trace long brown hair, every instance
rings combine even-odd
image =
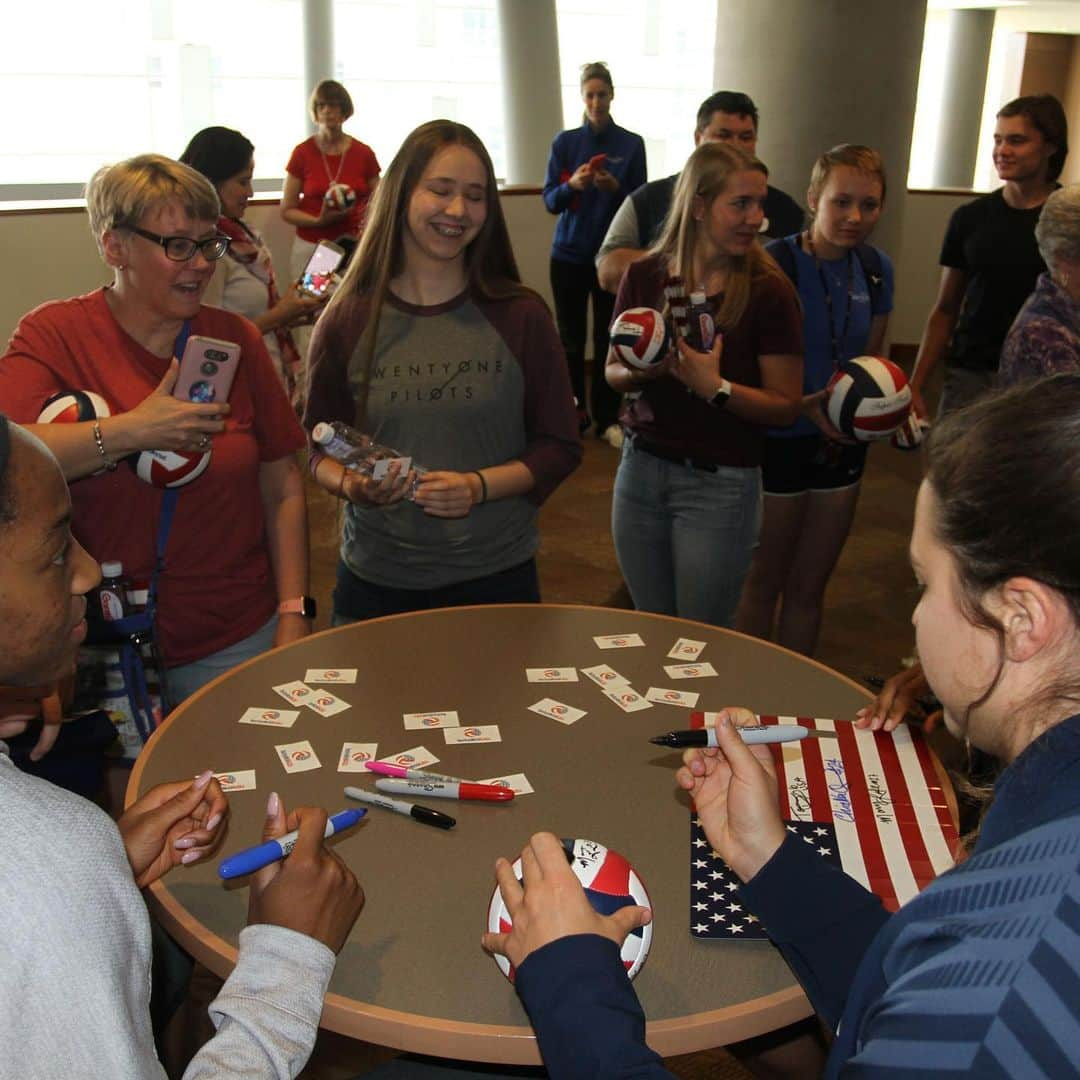
[[[542,302],[536,293],[522,284],[498,194],[494,169],[488,152],[477,135],[465,125],[440,118],[414,129],[405,139],[379,183],[369,205],[360,243],[340,286],[328,307],[328,312],[348,297],[363,295],[369,300],[369,313],[360,341],[363,362],[361,400],[357,401],[357,420],[361,421],[366,410],[366,398],[377,341],[379,323],[391,280],[405,270],[403,231],[410,199],[433,157],[445,147],[457,145],[476,153],[486,173],[486,219],[465,253],[469,294],[479,300],[502,300],[526,295]]]
[[[670,210],[662,230],[650,252],[664,256],[670,273],[683,278],[689,291],[701,283],[691,281],[694,254],[701,240],[703,229],[694,212],[695,199],[704,200],[706,217],[714,201],[724,192],[733,176],[748,170],[768,175],[767,169],[760,161],[725,143],[707,142],[697,147],[688,160],[677,181]],[[788,278],[756,240],[746,254],[732,258],[722,303],[716,317],[719,330],[728,331],[740,321],[748,305],[753,283],[766,277],[775,277],[791,286]]]

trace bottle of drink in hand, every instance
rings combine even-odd
[[[328,456],[333,458],[349,468],[371,476],[376,480],[381,480],[391,461],[400,461],[402,475],[412,469],[414,476],[407,493],[409,499],[413,498],[419,478],[428,470],[394,448],[376,443],[367,435],[340,421],[318,423],[312,430],[312,440]]]

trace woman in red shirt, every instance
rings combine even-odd
[[[310,100],[310,110],[318,132],[294,148],[287,165],[281,208],[281,218],[298,229],[290,260],[293,280],[299,279],[316,244],[323,239],[334,241],[343,236],[356,238],[361,230],[364,212],[379,179],[380,166],[371,148],[343,132],[343,124],[355,114],[352,99],[344,86],[333,80],[324,80],[315,87]],[[344,185],[356,195],[353,206],[337,210],[325,201],[332,185]]]

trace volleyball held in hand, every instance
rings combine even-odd
[[[902,425],[909,415],[911,403],[911,390],[904,372],[891,361],[876,357],[862,356],[842,364],[827,383],[826,412],[831,423],[842,433],[863,442],[887,439]]]
[[[99,394],[89,391],[68,391],[64,390],[52,395],[44,403],[36,422],[41,424],[50,423],[75,423],[110,417],[111,412],[107,403]],[[99,475],[107,470],[103,468],[96,471],[93,475]]]
[[[129,459],[139,478],[155,487],[163,489],[182,487],[198,478],[210,464],[212,450],[192,451],[145,450]]]
[[[345,184],[335,183],[329,187],[324,198],[324,202],[329,209],[336,211],[341,211],[349,209],[355,205],[357,197],[353,188]]]
[[[670,340],[667,326],[660,312],[649,307],[637,307],[624,310],[613,323],[610,334],[611,345],[619,359],[630,366],[641,369],[647,369],[663,360],[669,350]]]
[[[625,857],[594,841],[579,838],[561,840],[569,864],[580,881],[593,908],[602,915],[610,915],[621,908],[636,905],[652,908],[646,888],[636,871]],[[651,946],[652,923],[629,933],[621,948],[621,958],[629,978],[633,979],[644,964]],[[490,902],[487,927],[490,933],[508,933],[513,927],[499,890],[496,886]],[[505,975],[513,982],[516,971],[506,958],[496,954],[494,958]],[[516,879],[522,880],[522,865],[520,857],[514,863],[512,869]]]

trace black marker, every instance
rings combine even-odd
[[[443,829],[453,828],[456,824],[456,819],[442,812],[416,804],[390,798],[380,794],[349,786],[344,788],[344,792],[347,797],[411,817],[419,822]]]
[[[800,725],[777,724],[735,727],[745,744],[770,744],[800,741],[809,737],[836,737],[835,732],[810,729]],[[719,747],[716,727],[675,731],[651,737],[649,741],[657,745],[679,748],[690,747]]]

